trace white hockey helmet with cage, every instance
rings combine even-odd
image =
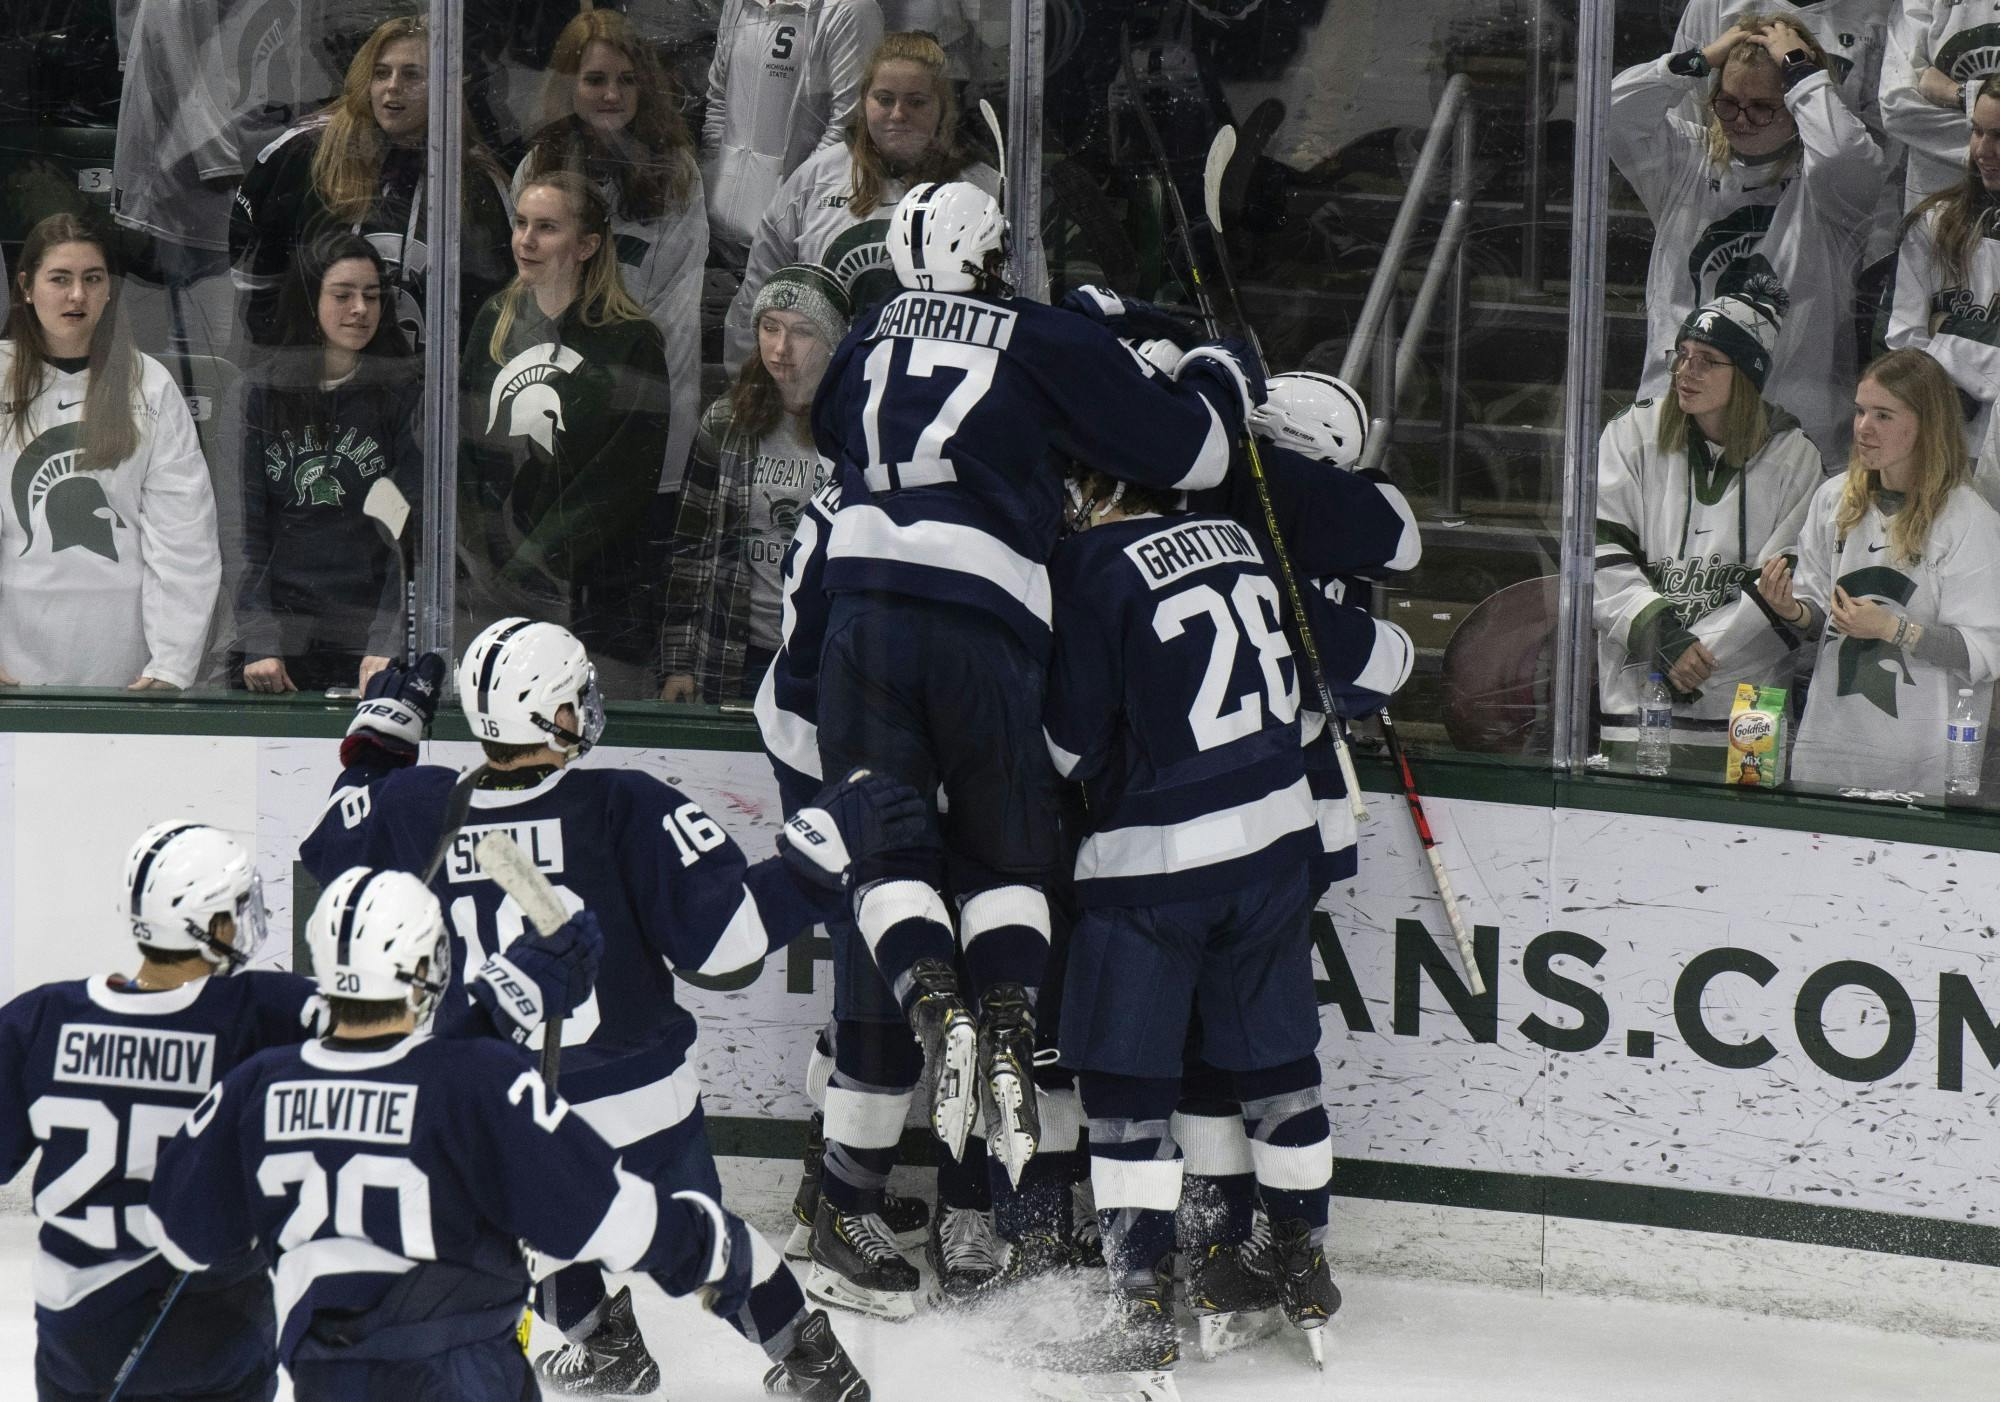
[[[167,952],[195,952],[227,974],[250,962],[262,944],[268,930],[260,880],[246,851],[229,836],[211,826],[170,819],[148,828],[128,852],[124,868],[126,908],[134,938],[144,947]],[[211,930],[217,914],[230,914],[235,926],[231,940],[217,939]]]
[[[476,739],[511,745],[545,744],[560,751],[586,753],[600,738],[606,719],[587,649],[570,631],[556,624],[513,617],[500,620],[478,634],[466,651],[457,672],[459,696]],[[577,729],[571,730],[557,723],[557,714],[564,704],[574,707]]]
[[[1250,430],[1271,442],[1342,469],[1354,469],[1363,457],[1368,427],[1368,414],[1361,396],[1342,380],[1319,372],[1295,371],[1268,376],[1266,402],[1249,413]]]
[[[421,879],[409,872],[352,867],[327,886],[307,923],[306,936],[318,988],[325,997],[384,1002],[408,999],[420,1022],[426,1019],[449,981],[451,971],[444,919],[438,901]]]
[[[998,202],[984,190],[968,181],[924,182],[912,187],[896,206],[886,240],[891,261],[901,285],[907,289],[941,292],[968,292],[978,290],[986,274],[988,255],[1005,250],[1007,224]]]

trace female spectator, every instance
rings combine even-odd
[[[527,181],[516,204],[513,241],[516,276],[477,316],[464,359],[461,485],[469,537],[484,540],[470,562],[477,568],[496,567],[499,577],[480,580],[499,609],[566,621],[589,648],[610,696],[652,695],[657,629],[639,602],[647,574],[641,545],[671,425],[662,334],[624,287],[612,241],[609,209],[594,183],[574,172],[556,171]]]
[[[1909,149],[1903,201],[1911,209],[1931,194],[1954,185],[1959,179],[1973,101],[1982,81],[2000,69],[2000,48],[1994,44],[1991,6],[1950,0],[1902,0],[1890,25],[1880,81],[1880,118],[1888,136]]]
[[[717,43],[709,74],[701,149],[715,252],[731,267],[741,267],[762,216],[785,182],[811,154],[838,144],[855,110],[864,63],[885,32],[876,0],[726,0],[717,25]]]
[[[184,396],[160,363],[134,349],[119,316],[115,273],[102,237],[71,215],[55,215],[38,223],[25,239],[0,356],[0,462],[9,501],[0,538],[0,684],[122,686],[135,690],[188,686],[200,670],[220,577],[214,497]]]
[[[242,313],[250,341],[259,346],[278,344],[277,301],[284,278],[303,247],[331,229],[360,233],[376,246],[391,274],[389,316],[414,346],[421,346],[424,333],[424,277],[429,265],[424,202],[428,121],[428,31],[422,18],[394,18],[375,29],[348,68],[342,93],[327,110],[288,131],[259,154],[232,206],[229,239],[233,276],[245,300]],[[469,146],[464,159],[461,288],[465,306],[476,306],[505,280],[508,215],[501,175],[481,148]]]
[[[1882,153],[1837,95],[1816,40],[1783,19],[1746,16],[1706,46],[1628,69],[1614,79],[1609,137],[1613,160],[1637,191],[1656,227],[1647,285],[1648,345],[1672,345],[1689,312],[1754,271],[1773,273],[1790,297],[1791,309],[1774,355],[1767,397],[1796,416],[1823,453],[1833,457],[1845,439],[1845,402],[1853,358],[1853,270],[1883,176]],[[1696,83],[1708,85],[1709,120],[1697,125],[1672,111]],[[1667,364],[1655,360],[1638,386],[1641,397],[1660,397],[1667,390]]]
[[[1687,319],[1670,354],[1672,389],[1660,401],[1642,400],[1605,427],[1600,443],[1595,590],[1600,706],[1612,724],[1630,724],[1652,671],[1661,671],[1676,697],[1676,720],[1717,730],[1730,711],[1736,682],[1776,683],[1788,668],[1789,647],[1744,589],[1758,563],[1793,546],[1823,472],[1821,456],[1790,416],[1760,397],[1783,316],[1778,305],[1748,290],[1718,298]]]
[[[2000,231],[2000,74],[1981,81],[1972,113],[1971,136],[1957,183],[1926,198],[1906,219],[1888,338],[1889,347],[1922,349],[1939,362],[1957,385],[1969,414],[1964,427],[1968,450],[1976,454],[1987,439],[1993,401],[2000,393],[2000,246],[1992,241]],[[2000,496],[2000,480],[1989,486],[1975,480],[1990,503]]]
[[[674,421],[660,491],[677,494],[698,417],[700,386],[700,303],[708,230],[699,165],[673,93],[651,49],[619,12],[600,9],[581,12],[565,26],[557,40],[543,92],[540,119],[528,153],[513,177],[516,194],[528,179],[557,170],[577,170],[593,181],[612,212],[612,240],[626,286],[665,336]]]
[[[1920,350],[1891,350],[1867,367],[1854,394],[1854,451],[1845,475],[1827,482],[1816,492],[1801,536],[1796,576],[1782,555],[1765,561],[1758,586],[1775,611],[1804,634],[1825,631],[1792,762],[1792,776],[1800,783],[1944,795],[1947,766],[1945,731],[1957,688],[1972,687],[1977,715],[1987,716],[2000,655],[2000,517],[1971,489],[1955,388],[1939,364]]]
[[[763,286],[754,309],[759,354],[745,363],[730,394],[712,404],[702,420],[679,513],[663,640],[664,701],[745,699],[751,696],[782,642],[783,558],[801,513],[822,482],[822,467],[807,420],[813,397],[833,350],[847,334],[848,302],[841,285],[815,264],[779,268]]]
[[[899,291],[884,245],[891,216],[904,193],[916,182],[962,179],[998,194],[998,174],[960,148],[957,139],[958,106],[948,79],[946,54],[928,34],[898,33],[887,36],[871,55],[862,89],[862,107],[842,144],[819,151],[794,172],[760,220],[745,277],[726,320],[724,364],[734,374],[750,356],[755,344],[751,313],[765,280],[781,265],[815,261],[828,269],[847,292],[856,317]]]
[[[420,414],[421,378],[400,331],[383,313],[388,271],[374,245],[358,234],[333,232],[309,245],[282,290],[279,321],[285,345],[254,366],[245,404],[244,533],[237,597],[245,686],[252,691],[279,692],[365,685],[402,645],[404,606],[396,562],[361,509],[373,482],[386,477],[413,503],[422,499],[421,457],[415,435]]]

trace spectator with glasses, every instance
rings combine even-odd
[[[1766,560],[1757,586],[1774,611],[1807,636],[1819,634],[1817,667],[1792,758],[1792,778],[1800,783],[1945,795],[1947,770],[1946,725],[1958,688],[1972,688],[1975,715],[1988,716],[2000,660],[2000,517],[1971,488],[1956,391],[1942,367],[1923,351],[1900,348],[1869,364],[1854,393],[1854,449],[1846,473],[1818,488],[1800,536],[1796,572],[1782,555]]]
[[[1614,79],[1608,135],[1613,161],[1637,191],[1656,227],[1647,288],[1649,342],[1670,345],[1689,314],[1729,286],[1758,273],[1772,276],[1792,304],[1772,356],[1767,398],[1794,414],[1824,454],[1841,451],[1846,435],[1846,395],[1854,354],[1851,324],[1856,259],[1884,174],[1883,154],[1832,85],[1820,47],[1810,34],[1782,17],[1745,15],[1708,45],[1630,68]],[[1673,111],[1694,84],[1707,86],[1707,122],[1693,123]],[[1641,397],[1661,397],[1669,387],[1667,365],[1655,360],[1638,386]]]
[[[1746,588],[1761,561],[1792,548],[1824,469],[1819,453],[1791,416],[1761,397],[1784,315],[1774,287],[1753,285],[1713,300],[1686,319],[1667,358],[1672,389],[1660,400],[1642,400],[1608,424],[1600,438],[1595,593],[1600,704],[1609,724],[1630,723],[1652,671],[1662,672],[1674,695],[1677,728],[1718,732],[1729,714],[1735,682],[1778,682],[1790,649]]]

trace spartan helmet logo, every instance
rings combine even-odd
[[[489,398],[489,419],[485,430],[490,434],[499,424],[504,410],[508,436],[531,438],[546,453],[552,453],[554,437],[566,427],[558,381],[581,366],[584,359],[576,351],[554,343],[541,343],[512,357],[501,369],[494,380]]]
[[[773,527],[787,537],[795,533],[802,511],[801,503],[791,498],[780,498],[772,494],[766,494],[766,500]]]
[[[335,473],[336,461],[332,456],[322,453],[309,456],[301,460],[293,471],[293,483],[296,506],[339,506],[347,491]]]
[[[116,563],[119,558],[113,530],[126,525],[110,506],[98,474],[77,471],[82,448],[82,424],[73,422],[59,425],[38,436],[18,460],[12,477],[12,497],[15,514],[28,538],[21,553],[25,556],[36,544],[35,508],[39,505],[52,553],[79,546]]]
[[[1694,329],[1703,334],[1712,333],[1719,318],[1718,313],[1711,310],[1702,312],[1694,321]]]

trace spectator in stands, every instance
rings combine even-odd
[[[1972,687],[1977,715],[1988,715],[2000,656],[2000,518],[1971,487],[1957,392],[1940,364],[1918,349],[1891,350],[1867,367],[1855,392],[1854,450],[1846,473],[1817,490],[1801,533],[1796,573],[1782,555],[1764,562],[1758,587],[1774,611],[1806,635],[1820,633],[1818,662],[1792,759],[1792,777],[1800,783],[1944,795],[1947,760],[1944,735],[1958,687]]]
[[[1000,181],[991,167],[977,161],[958,144],[958,112],[943,51],[927,33],[889,34],[871,55],[862,89],[863,101],[843,144],[820,150],[793,173],[759,222],[745,277],[726,320],[724,364],[734,374],[751,356],[755,339],[751,313],[766,277],[786,263],[816,262],[827,268],[846,291],[856,317],[899,291],[883,242],[895,207],[910,186],[925,181],[968,180],[997,195]]]
[[[1972,103],[1982,81],[2000,70],[2000,46],[1994,42],[1991,6],[1947,0],[1901,0],[1899,12],[1891,25],[1880,80],[1880,115],[1886,133],[1909,150],[1903,202],[1911,210],[1930,194],[1955,186],[1961,175]]]
[[[1824,68],[1823,54],[1813,37],[1783,20],[1747,15],[1707,45],[1625,70],[1614,80],[1608,136],[1613,160],[1637,191],[1656,227],[1647,287],[1648,345],[1673,345],[1688,314],[1733,282],[1759,272],[1774,274],[1790,297],[1791,308],[1774,356],[1766,397],[1795,415],[1824,454],[1834,457],[1845,445],[1847,386],[1852,383],[1854,267],[1883,176],[1883,156],[1864,127],[1842,102]],[[1702,125],[1672,112],[1695,83],[1707,85],[1709,117]],[[1640,396],[1657,398],[1667,390],[1667,365],[1655,360],[1641,379]]]
[[[1685,728],[1719,731],[1730,711],[1736,682],[1779,683],[1789,671],[1789,646],[1745,589],[1759,563],[1793,546],[1823,472],[1821,455],[1790,416],[1761,398],[1783,314],[1779,305],[1749,289],[1717,298],[1687,318],[1671,352],[1671,387],[1665,398],[1641,401],[1607,425],[1600,440],[1595,592],[1600,706],[1611,724],[1631,724],[1652,671],[1662,672],[1676,697],[1676,721]]]
[[[1980,81],[1970,126],[1971,137],[1956,184],[1931,195],[1909,213],[1897,273],[1896,294],[1888,335],[1889,346],[1923,349],[1941,364],[1959,388],[1967,412],[1965,434],[1968,451],[1978,455],[1988,440],[1994,399],[2000,396],[2000,245],[1993,240],[2000,231],[2000,74]],[[1990,503],[2000,504],[2000,463],[1987,463],[1982,454],[1973,482]]]
[[[397,561],[361,509],[374,482],[387,477],[413,505],[422,498],[422,463],[416,436],[423,398],[420,372],[398,327],[383,313],[388,267],[372,243],[356,233],[325,234],[302,253],[281,294],[279,324],[284,346],[259,359],[246,396],[243,471],[244,529],[237,594],[245,686],[252,691],[283,692],[365,684],[402,647],[405,611]]]
[[[885,32],[876,0],[816,0],[804,6],[784,0],[726,0],[719,20],[716,51],[710,67],[702,149],[713,244],[718,258],[733,268],[741,268],[760,220],[783,184],[811,154],[840,143],[858,101],[864,65]]]
[[[822,465],[807,418],[823,372],[848,328],[848,302],[842,287],[817,264],[781,267],[765,282],[755,305],[758,354],[746,362],[729,394],[711,405],[702,420],[681,505],[662,647],[663,701],[721,701],[751,698],[782,641],[783,559],[805,505],[822,484]]]
[[[641,40],[626,17],[611,9],[582,11],[564,27],[556,42],[530,150],[513,177],[516,192],[527,179],[556,170],[578,170],[596,183],[612,212],[613,243],[626,287],[665,336],[674,418],[660,490],[677,493],[700,410],[699,308],[708,234],[701,174],[687,126],[651,47]]]
[[[563,621],[588,645],[608,696],[654,695],[657,627],[636,604],[645,584],[644,527],[672,424],[663,337],[624,285],[612,239],[610,210],[594,182],[570,170],[530,178],[516,201],[513,242],[517,276],[478,313],[464,358],[460,482],[465,532],[486,598],[469,601],[496,617],[514,613]]]
[[[285,277],[301,249],[322,233],[339,228],[364,235],[378,248],[391,274],[389,315],[415,347],[424,337],[424,278],[430,259],[426,236],[425,178],[428,123],[428,31],[421,17],[389,20],[376,28],[348,68],[342,94],[323,112],[290,130],[261,153],[238,191],[228,231],[234,278],[244,298],[242,313],[249,339],[257,347],[278,344],[277,301]],[[461,295],[467,307],[475,307],[505,281],[508,218],[503,177],[483,148],[468,144],[463,161]]]
[[[0,684],[122,686],[134,690],[189,686],[200,672],[221,573],[213,492],[184,396],[162,365],[135,350],[119,316],[117,277],[102,236],[73,215],[54,215],[33,226],[23,245],[0,357],[0,469],[8,504],[0,523]]]

